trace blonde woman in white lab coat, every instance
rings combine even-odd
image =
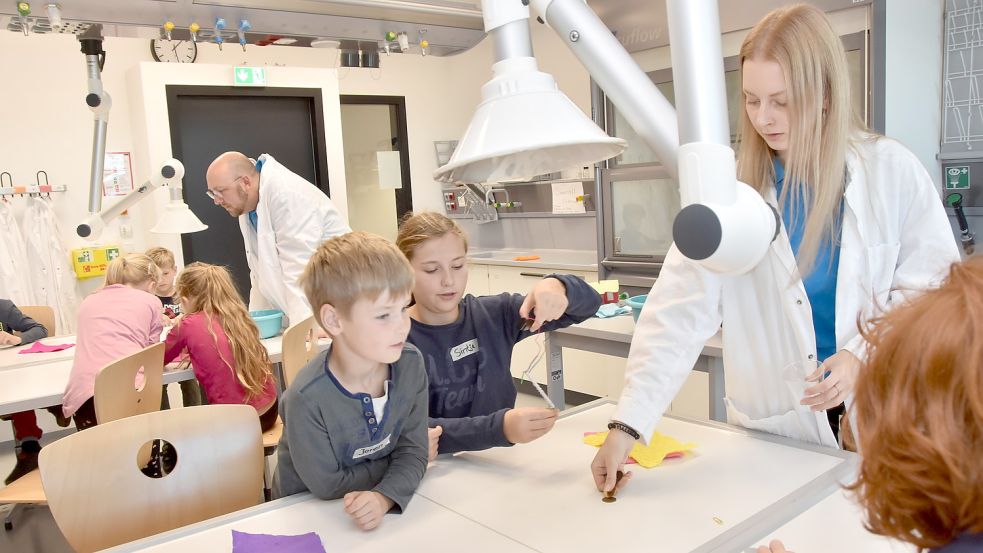
[[[727,416],[729,423],[836,448],[837,442],[827,411],[850,400],[865,343],[857,328],[858,317],[867,318],[901,301],[904,294],[937,285],[960,255],[935,186],[919,160],[898,142],[868,133],[851,108],[846,60],[840,41],[822,11],[804,4],[776,9],[759,22],[746,38],[740,50],[744,104],[738,165],[739,179],[751,185],[782,214],[782,227],[765,258],[748,274],[727,277],[704,270],[672,248],[639,318],[628,359],[626,381],[607,439],[590,466],[597,488],[610,491],[636,439],[646,440],[686,378],[707,339],[722,326]],[[782,377],[787,368],[800,371],[802,380],[789,385]]]
[[[244,241],[251,282],[249,310],[273,308],[283,311],[287,318],[283,325],[296,323],[311,315],[311,310],[297,281],[314,251],[323,240],[352,231],[332,201],[319,189],[278,162],[270,154],[263,154],[255,161],[238,152],[225,152],[215,159],[206,171],[207,193],[216,204],[238,218]]]

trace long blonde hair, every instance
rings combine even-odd
[[[128,253],[114,259],[107,266],[105,281],[106,286],[117,284],[122,284],[130,286],[140,286],[149,282],[158,283],[161,277],[161,271],[150,257],[141,253]]]
[[[185,313],[203,312],[208,320],[208,330],[216,344],[216,348],[221,356],[217,337],[212,329],[211,322],[215,318],[227,336],[234,359],[234,366],[228,359],[222,358],[246,391],[247,400],[261,393],[272,374],[267,350],[260,342],[258,327],[250,316],[232,281],[230,274],[225,267],[196,262],[187,265],[177,278],[176,287],[177,294],[184,300]]]
[[[865,127],[852,107],[846,56],[840,40],[823,12],[807,3],[774,9],[754,27],[743,42],[740,51],[740,67],[748,60],[777,62],[782,68],[786,81],[789,143],[785,158],[785,178],[779,205],[792,201],[792,219],[800,217],[794,206],[804,203],[809,211],[797,260],[800,273],[803,277],[811,272],[819,249],[824,244],[834,244],[839,234],[838,222],[846,179],[846,154]],[[738,159],[738,178],[763,194],[775,180],[773,158],[776,154],[756,131],[746,112],[743,108],[740,123],[741,144]]]

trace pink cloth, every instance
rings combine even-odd
[[[210,404],[248,404],[256,408],[257,412],[268,407],[276,396],[275,383],[271,375],[262,392],[246,402],[246,392],[235,373],[229,366],[235,367],[235,362],[229,341],[218,319],[211,319],[211,330],[214,336],[209,331],[209,318],[202,312],[186,314],[179,324],[172,328],[165,339],[165,363],[169,363],[187,350],[196,377],[203,389]]]
[[[18,354],[42,353],[51,352],[55,352],[64,350],[74,346],[76,344],[61,344],[47,345],[40,342],[34,342],[30,347],[20,350]]]
[[[106,365],[148,346],[158,342],[162,329],[160,301],[153,294],[117,283],[100,289],[84,298],[78,313],[77,349],[68,384],[63,397],[63,410],[66,417],[72,416],[82,404],[94,395],[94,384],[97,373]]]

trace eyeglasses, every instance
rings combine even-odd
[[[223,196],[224,191],[231,187],[233,185],[239,180],[243,178],[246,175],[242,175],[233,180],[231,184],[223,189],[219,190],[219,189],[214,190],[206,189],[206,195],[213,201],[217,199],[220,200],[224,199]]]

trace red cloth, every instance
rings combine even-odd
[[[211,321],[211,329],[215,337],[209,331],[207,317],[202,311],[184,315],[180,323],[171,329],[165,340],[165,364],[173,361],[186,349],[190,358],[192,368],[207,397],[210,404],[250,404],[258,411],[270,405],[276,395],[275,383],[272,376],[267,381],[263,391],[248,402],[245,401],[246,392],[232,369],[236,364],[228,339],[217,318]]]
[[[72,347],[76,344],[57,344],[49,345],[38,342],[34,342],[30,347],[20,350],[17,354],[44,353],[61,351]]]

